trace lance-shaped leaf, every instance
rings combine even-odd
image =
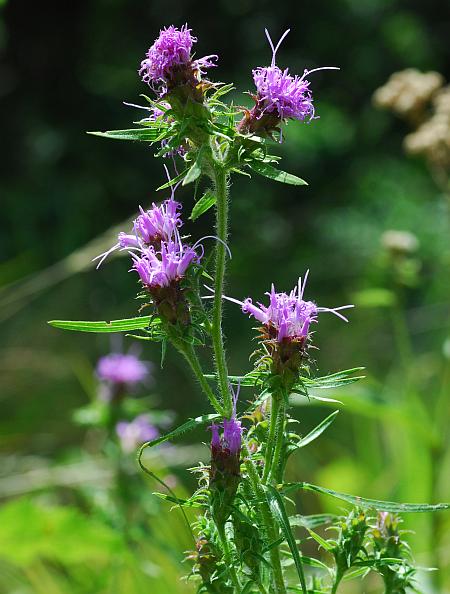
[[[84,332],[104,333],[123,332],[132,330],[143,329],[149,330],[159,328],[161,323],[159,318],[152,316],[143,316],[133,318],[108,321],[76,321],[54,320],[48,322],[48,324],[54,327],[65,330]]]
[[[148,142],[155,142],[161,140],[165,135],[164,133],[166,129],[160,122],[157,126],[152,127],[146,126],[141,128],[120,130],[113,130],[101,132],[88,132],[88,134],[103,137],[120,140],[126,140]]]
[[[172,431],[151,441],[144,443],[139,450],[138,458],[140,459],[144,450],[160,444],[166,441],[171,440],[181,435],[205,424],[221,418],[219,414],[214,413],[201,416],[191,419]]]
[[[307,590],[305,577],[302,562],[294,535],[293,535],[282,497],[278,491],[271,485],[268,485],[263,488],[265,488],[267,499],[271,510],[279,525],[291,551],[295,564],[302,588],[303,594],[307,594]]]
[[[267,163],[260,161],[253,161],[249,164],[251,169],[261,175],[276,181],[292,185],[308,185],[306,181],[292,174],[283,171],[278,169]]]
[[[450,504],[446,503],[430,504],[400,503],[364,498],[336,491],[308,483],[302,482],[286,484],[283,487],[283,492],[288,493],[299,489],[304,490],[311,491],[327,495],[349,503],[358,507],[374,509],[380,511],[403,513],[411,513],[432,512],[444,510],[450,508]]]
[[[190,217],[191,220],[194,221],[199,217],[210,209],[216,202],[216,195],[208,189],[203,196],[196,202],[192,210]]]
[[[317,438],[332,424],[336,417],[339,411],[335,411],[327,417],[318,425],[310,432],[304,437],[302,438],[297,447],[300,448],[306,446]]]

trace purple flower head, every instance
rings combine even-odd
[[[159,433],[156,427],[150,423],[147,415],[143,414],[138,416],[130,422],[124,421],[120,421],[116,426],[116,432],[121,444],[122,449],[127,453],[133,452],[139,446],[158,437]]]
[[[211,446],[213,454],[224,453],[234,456],[239,455],[242,443],[242,430],[241,421],[237,420],[236,415],[236,406],[239,393],[239,388],[234,392],[230,384],[230,389],[233,395],[233,410],[231,418],[223,420],[223,430],[222,437],[220,437],[219,432],[220,425],[212,424],[210,427],[212,433]]]
[[[141,361],[137,356],[131,353],[124,354],[120,353],[112,353],[100,358],[97,365],[96,372],[99,379],[110,384],[122,386],[133,386],[149,378],[151,371],[151,366],[150,362]]]
[[[290,74],[288,68],[282,70],[275,63],[277,51],[290,30],[286,30],[275,47],[266,28],[265,32],[272,51],[272,61],[270,66],[257,68],[252,71],[253,78],[256,88],[256,93],[254,97],[256,104],[252,110],[248,111],[239,125],[239,129],[245,133],[264,132],[269,134],[278,128],[280,123],[288,119],[293,119],[301,121],[310,120],[315,118],[312,93],[309,87],[310,83],[305,77],[318,70],[329,69],[334,67],[326,67],[309,70],[305,69],[302,76]]]
[[[197,42],[197,38],[191,35],[191,31],[186,24],[179,29],[171,25],[161,30],[159,36],[147,52],[146,57],[141,63],[139,74],[145,82],[162,96],[171,86],[181,82],[185,82],[203,73],[203,69],[214,67],[217,56],[213,55],[196,60],[192,60],[191,54],[193,45]]]
[[[156,251],[153,246],[142,250],[140,256],[132,252],[133,262],[132,270],[137,272],[143,285],[149,289],[157,289],[170,286],[174,281],[177,282],[184,276],[188,268],[193,261],[199,262],[201,257],[195,250],[195,246],[191,247],[183,244],[180,237],[178,235],[174,240],[170,240],[166,242],[161,242],[160,250]]]
[[[175,201],[173,195],[158,206],[154,202],[151,209],[145,211],[140,207],[140,214],[134,221],[132,233],[127,234],[121,231],[118,236],[118,242],[108,250],[94,259],[99,261],[97,268],[99,268],[105,259],[113,252],[117,250],[136,250],[141,251],[153,245],[157,245],[162,241],[169,241],[176,235],[178,230],[183,224],[180,213],[181,209],[181,204]]]
[[[345,321],[349,321],[338,311],[354,307],[351,304],[334,308],[318,307],[313,301],[305,301],[303,297],[309,270],[307,271],[303,281],[299,277],[298,286],[289,293],[277,293],[273,285],[270,292],[265,294],[270,298],[268,307],[260,303],[254,305],[251,298],[246,298],[243,302],[230,298],[226,298],[242,306],[242,311],[256,318],[264,327],[267,332],[268,337],[273,338],[279,343],[296,340],[304,343],[307,339],[311,323],[317,322],[317,315],[322,312],[331,312]]]

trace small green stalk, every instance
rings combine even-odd
[[[217,524],[217,528],[219,536],[220,541],[222,548],[227,569],[237,593],[240,593],[242,588],[237,575],[232,556],[227,538],[225,531],[225,524]]]
[[[224,409],[217,399],[213,391],[209,385],[205,377],[200,363],[194,348],[191,344],[181,340],[172,340],[174,345],[180,353],[184,356],[205,394],[213,407],[219,414],[224,415]]]
[[[260,510],[269,545],[279,539],[278,531],[274,523],[262,484],[261,479],[255,466],[251,459],[247,444],[243,440],[243,450],[245,457],[245,464],[255,496],[260,504]],[[286,594],[286,590],[278,546],[273,546],[270,550],[270,558],[273,572],[274,588],[272,591],[276,594]]]
[[[216,245],[214,291],[212,325],[212,337],[219,390],[222,396],[225,414],[229,418],[232,413],[232,399],[229,388],[228,375],[228,370],[225,353],[222,329],[223,304],[222,300],[224,285],[224,278],[226,266],[226,246],[228,231],[228,207],[227,184],[227,172],[221,163],[215,161],[213,167],[216,198],[216,232],[219,240]]]
[[[340,570],[336,570],[336,572],[334,582],[331,590],[331,594],[336,594],[337,591],[340,583],[345,573]]]
[[[278,401],[277,408],[275,444],[270,472],[270,477],[275,483],[282,482],[280,474],[281,460],[283,450],[284,442],[285,418],[285,404],[282,396],[278,395],[272,395],[273,401]]]
[[[266,447],[265,464],[264,469],[262,480],[265,485],[269,477],[269,475],[272,465],[273,454],[276,435],[277,421],[278,414],[280,403],[280,399],[276,397],[272,393],[271,399],[270,420],[269,433],[267,442]]]

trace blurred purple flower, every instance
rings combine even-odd
[[[215,66],[214,62],[218,57],[214,55],[207,56],[193,61],[191,54],[193,45],[197,42],[197,38],[191,35],[191,31],[186,24],[179,29],[172,25],[161,30],[159,36],[148,50],[146,57],[141,63],[139,73],[143,81],[162,96],[171,85],[188,80],[193,77],[203,73],[203,69]]]
[[[123,450],[127,453],[133,452],[138,447],[144,443],[152,440],[158,437],[159,433],[157,428],[153,425],[150,422],[147,415],[143,414],[137,417],[130,422],[124,421],[120,421],[116,426],[116,432],[119,438]]]
[[[96,372],[99,379],[104,382],[115,385],[131,387],[150,378],[152,365],[150,362],[142,361],[135,355],[131,353],[124,354],[120,353],[111,353],[100,358],[97,365]]]

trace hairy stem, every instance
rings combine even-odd
[[[342,571],[338,570],[337,569],[335,576],[334,582],[331,590],[331,594],[336,594],[337,591],[340,583],[344,575]]]
[[[279,476],[281,464],[281,459],[283,451],[284,441],[285,417],[285,406],[283,398],[280,394],[272,395],[273,401],[278,401],[277,408],[275,444],[270,472],[270,478],[276,483],[281,482],[281,476]]]
[[[259,474],[250,456],[250,453],[244,441],[243,446],[245,457],[245,464],[255,495],[260,506],[260,510],[269,545],[278,540],[279,534],[271,513],[262,484]],[[286,594],[286,590],[278,546],[272,546],[270,549],[270,558],[273,572],[274,588],[272,591],[276,594]]]
[[[234,564],[228,541],[225,531],[225,527],[224,524],[216,524],[219,536],[220,541],[222,548],[227,569],[237,593],[241,593],[241,585],[238,578]]]
[[[276,397],[272,393],[271,399],[270,420],[269,433],[266,446],[265,464],[264,469],[262,480],[264,484],[267,482],[272,465],[273,454],[276,434],[278,412],[280,403],[280,399]]]
[[[212,337],[219,390],[222,396],[224,408],[226,416],[230,417],[232,413],[232,399],[229,388],[228,381],[228,369],[225,355],[224,342],[222,330],[223,300],[224,279],[226,266],[226,246],[228,231],[228,208],[227,185],[227,173],[225,168],[220,163],[214,162],[214,179],[216,198],[216,232],[219,240],[216,245],[214,291],[212,325]]]
[[[217,399],[213,391],[207,381],[196,353],[194,347],[190,344],[180,340],[173,340],[172,342],[177,349],[185,358],[199,383],[203,391],[209,400],[214,409],[220,414],[224,414],[224,409]]]

